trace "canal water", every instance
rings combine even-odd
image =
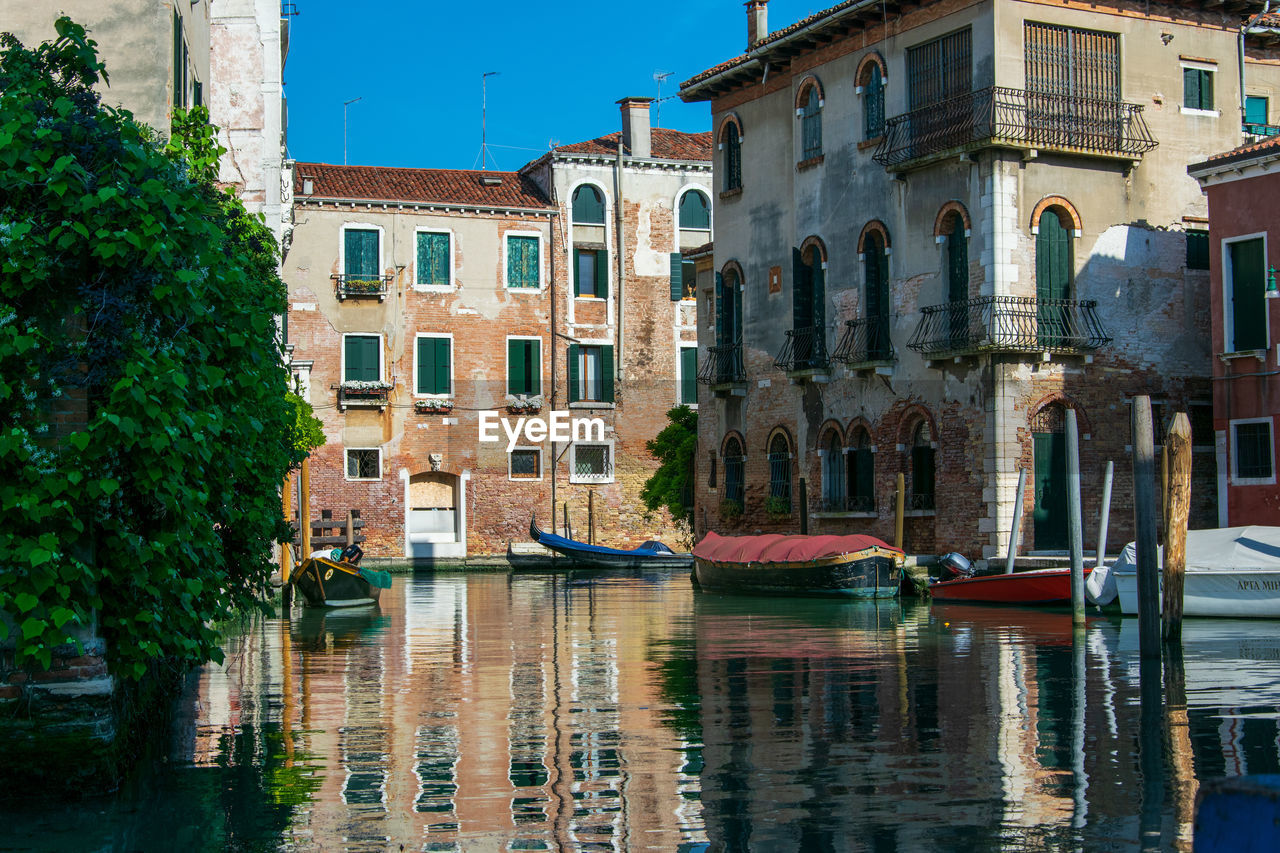
[[[377,611],[308,613],[250,622],[230,637],[225,663],[201,669],[161,738],[157,754],[117,795],[68,806],[0,806],[1,850],[326,850],[994,851],[1188,849],[1197,784],[1220,776],[1280,772],[1280,622],[1187,621],[1182,666],[1144,671],[1139,664],[1136,621],[1099,618],[1074,642],[1069,612],[907,602],[860,603],[729,596],[696,591],[684,571],[650,574],[422,574],[398,577]]]

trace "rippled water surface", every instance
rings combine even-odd
[[[206,667],[193,682],[158,754],[119,794],[69,807],[4,807],[0,849],[121,850],[648,850],[676,851],[1115,850],[1189,848],[1191,810],[1198,781],[1226,775],[1280,772],[1280,623],[1190,620],[1182,666],[1140,670],[1136,621],[1097,619],[1074,641],[1069,614],[971,605],[878,604],[723,596],[697,592],[685,573],[399,575],[378,609],[359,612],[294,611],[293,618],[255,621],[230,639],[225,665]]]

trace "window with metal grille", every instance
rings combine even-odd
[[[862,85],[864,124],[864,140],[872,140],[884,135],[884,89],[882,73],[878,64],[871,63],[865,75],[865,79]]]
[[[575,477],[585,479],[604,479],[612,476],[611,446],[607,445],[593,444],[579,444],[574,447],[573,469]]]
[[[509,453],[510,479],[541,479],[540,451],[533,448],[516,448]]]
[[[838,431],[832,430],[829,434],[823,450],[822,465],[822,487],[823,509],[831,511],[844,511],[846,507],[845,461],[842,443]]]
[[[822,103],[816,86],[810,86],[807,99],[801,111],[802,131],[802,159],[806,160],[817,157],[822,154],[822,133],[821,110]]]
[[[865,429],[859,428],[854,435],[851,450],[846,454],[847,474],[846,480],[849,491],[849,510],[859,512],[871,512],[875,511],[874,488],[874,463],[875,455],[872,450],[869,435]]]
[[[450,283],[450,235],[446,232],[417,232],[416,285],[427,287],[447,287]]]
[[[931,510],[935,508],[935,450],[932,445],[931,432],[928,423],[922,422],[915,428],[911,450],[910,509]]]
[[[770,489],[769,494],[770,502],[781,512],[791,512],[791,456],[788,441],[782,434],[776,434],[769,444],[768,460],[770,473]]]
[[[1210,251],[1208,230],[1192,230],[1188,229],[1186,233],[1186,268],[1190,270],[1210,270],[1209,250]]]
[[[575,190],[572,199],[572,221],[576,224],[604,225],[605,221],[604,203],[601,194],[596,188],[589,185],[582,185]]]
[[[508,235],[507,240],[507,288],[534,289],[540,288],[539,238],[535,236],[524,236]]]
[[[1274,474],[1272,432],[1270,420],[1255,422],[1237,423],[1233,425],[1234,435],[1234,475],[1236,479],[1271,479]]]
[[[972,87],[971,38],[970,28],[965,28],[909,49],[907,53],[908,107],[910,111],[937,104],[970,92]]]
[[[1184,97],[1183,108],[1197,110],[1212,111],[1214,107],[1213,81],[1214,71],[1199,68],[1183,67]]]
[[[723,145],[724,149],[725,168],[724,189],[729,190],[740,189],[742,185],[741,162],[741,142],[739,132],[736,124],[730,123],[726,128]]]
[[[744,469],[744,459],[742,446],[737,438],[731,438],[725,443],[724,458],[725,500],[737,503],[740,508],[743,504],[745,488]]]
[[[347,449],[346,453],[347,461],[347,479],[375,480],[381,478],[380,465],[380,449],[376,448],[369,449]]]
[[[681,198],[679,208],[679,228],[684,229],[694,229],[705,230],[710,228],[710,209],[707,197],[703,192],[692,190],[685,193]]]

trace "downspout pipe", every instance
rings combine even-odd
[[[550,220],[550,267],[549,271],[550,331],[548,338],[548,356],[550,363],[550,394],[548,400],[549,408],[554,411],[557,391],[557,377],[555,353],[557,321],[556,300],[556,259],[559,251],[555,238],[560,222],[558,197],[554,169],[554,156],[547,163],[548,183],[553,208]],[[550,531],[555,532],[556,480],[558,464],[553,443],[551,447],[550,474]]]
[[[624,167],[623,142],[623,134],[619,133],[615,171],[615,222],[617,253],[617,355],[614,366],[615,374],[615,383],[625,375],[623,369],[625,349],[625,311],[624,290],[625,268],[624,205],[624,192],[623,171]]]
[[[1266,0],[1262,10],[1250,18],[1241,27],[1238,38],[1238,63],[1240,120],[1243,129],[1246,117],[1245,110],[1246,99],[1245,88],[1245,40],[1246,34],[1260,18],[1268,14],[1271,0]]]

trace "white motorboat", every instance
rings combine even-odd
[[[1249,526],[1243,527],[1187,531],[1183,615],[1243,618],[1280,618],[1280,527]],[[1137,614],[1136,544],[1128,543],[1115,563],[1093,570],[1087,584],[1088,598],[1096,604],[1105,605],[1118,597],[1122,614]],[[1162,566],[1162,550],[1157,560]]]

